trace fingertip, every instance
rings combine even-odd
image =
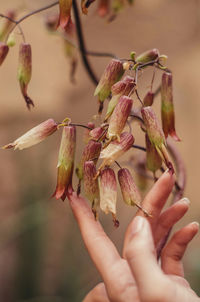
[[[172,186],[172,188],[175,182],[175,176],[172,172],[171,174],[171,170],[169,169],[167,169],[161,176],[158,181],[165,183]]]

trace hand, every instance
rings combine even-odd
[[[155,249],[158,244],[168,231],[188,210],[188,203],[183,199],[161,213],[161,211],[168,197],[172,190],[174,183],[173,176],[169,173],[164,173],[161,177],[155,184],[144,200],[142,205],[148,212],[152,214],[152,218],[142,218],[143,214],[140,210],[127,229],[124,241],[123,257],[120,256],[117,250],[105,233],[99,222],[95,221],[92,213],[86,201],[82,198],[73,193],[69,197],[70,202],[73,212],[78,223],[87,249],[104,282],[98,285],[85,297],[84,302],[145,302],[157,301],[168,302],[174,301],[179,302],[196,302],[200,300],[190,288],[187,282],[184,278],[184,274],[181,260],[188,244],[198,231],[198,226],[195,222],[190,224],[175,233],[164,249],[161,256],[161,269],[157,263]]]

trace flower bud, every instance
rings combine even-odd
[[[60,199],[60,198],[64,201],[66,197],[68,190],[71,189],[72,184],[72,180],[74,163],[75,150],[76,142],[76,130],[74,126],[64,126],[63,130],[60,147],[58,159],[57,170],[57,184],[56,189],[53,195],[56,199]]]
[[[118,103],[115,108],[111,117],[108,129],[107,135],[108,139],[119,138],[119,136],[123,130],[125,126],[127,120],[131,111],[132,105],[133,102],[131,98],[126,96],[121,96]]]
[[[143,107],[141,111],[144,122],[149,140],[156,149],[158,153],[169,169],[174,173],[174,170],[172,165],[170,161],[169,160],[168,153],[166,147],[166,143],[164,134],[162,129],[159,123],[155,113],[152,108],[153,107],[147,106],[149,107]]]
[[[180,141],[180,139],[177,135],[175,129],[175,122],[174,107],[173,103],[172,84],[172,74],[167,72],[164,72],[162,77],[161,94],[161,99],[162,103],[161,108],[162,124],[164,133],[166,138],[167,138],[169,134],[174,140],[179,141]]]
[[[149,107],[143,107],[141,111],[144,122],[149,139],[153,145],[160,147],[162,144],[166,144],[164,134],[162,129],[160,125],[156,115],[152,108],[153,107],[147,106]]]
[[[105,167],[106,165],[110,165],[118,158],[131,148],[134,142],[134,138],[131,133],[125,132],[120,135],[120,141],[114,141],[109,144],[106,148],[102,150],[100,154],[100,158],[104,160],[103,161],[98,170],[96,177],[99,175],[101,169]]]
[[[95,96],[98,95],[100,102],[102,102],[108,97],[111,92],[111,88],[122,76],[124,72],[123,67],[123,65],[121,61],[113,58],[107,66],[97,86],[94,94]]]
[[[118,171],[118,178],[122,194],[124,202],[128,205],[134,206],[135,205],[140,209],[147,215],[149,214],[142,208],[140,204],[142,199],[139,191],[137,187],[129,170],[125,168],[123,168]]]
[[[110,168],[107,167],[101,171],[99,179],[100,202],[100,206],[101,210],[105,212],[106,214],[110,213],[112,214],[115,225],[117,226],[116,213],[117,192],[117,184],[115,175],[114,171]]]
[[[32,69],[32,57],[31,46],[30,44],[22,43],[20,44],[19,53],[19,57],[18,74],[18,78],[20,85],[21,91],[27,105],[28,109],[30,109],[30,106],[34,106],[34,104],[27,94],[27,91],[28,85],[31,79]]]
[[[88,122],[87,127],[91,128],[89,129],[86,129],[85,129],[83,137],[83,141],[86,145],[88,143],[91,138],[90,135],[91,130],[90,129],[95,129],[93,128],[95,128],[95,124],[91,122]]]
[[[102,140],[105,138],[106,134],[106,132],[104,128],[102,127],[97,127],[95,128],[89,132],[89,134],[90,138],[97,141],[101,139]]]
[[[96,167],[93,161],[86,161],[84,164],[84,179],[83,177],[84,185],[84,191],[86,196],[90,201],[92,204],[93,211],[94,210],[96,210],[96,208],[99,204],[99,192],[98,181],[96,180],[94,180],[94,178],[96,174]]]
[[[108,0],[99,0],[98,11],[98,15],[101,17],[106,17],[104,16],[108,15],[109,11],[110,1]]]
[[[149,50],[143,53],[136,57],[136,63],[147,63],[151,61],[153,61],[159,58],[159,53],[158,49],[154,48],[154,49]]]
[[[59,0],[59,4],[60,12],[59,16],[58,27],[60,26],[63,30],[65,30],[69,27],[71,26],[72,22],[71,18],[71,14],[72,0]]]
[[[113,85],[111,89],[112,95],[112,97],[108,104],[107,113],[106,111],[105,122],[110,117],[118,102],[120,97],[123,95],[126,96],[128,96],[133,89],[135,85],[135,83],[134,78],[130,77],[131,76],[127,76],[122,80]]]
[[[150,141],[147,134],[145,135],[146,145],[146,161],[147,169],[151,171],[155,174],[156,171],[161,168],[162,164],[162,161],[160,156],[157,151],[155,147]]]
[[[6,36],[9,32],[11,28],[14,23],[10,21],[11,20],[5,18],[2,22],[2,24],[0,26],[0,41],[1,41],[5,40]],[[5,15],[9,18],[13,20],[15,19],[16,14],[14,10],[11,10],[7,11]]]
[[[154,98],[154,93],[151,91],[149,91],[145,96],[143,102],[143,103],[145,107],[150,106],[152,106]]]
[[[56,131],[57,129],[57,123],[52,119],[48,119],[35,127],[31,129],[23,135],[14,141],[14,142],[7,145],[3,147],[3,149],[7,149],[14,148],[14,150],[18,149],[21,150],[27,148],[28,148],[41,142]]]
[[[81,180],[83,179],[83,175],[84,163],[87,161],[91,160],[95,162],[96,163],[100,154],[101,150],[101,144],[100,142],[96,142],[92,140],[91,139],[85,147],[83,151],[82,157],[80,162],[77,168],[76,169],[76,173],[80,181]]]
[[[1,42],[0,43],[0,66],[1,66],[5,59],[8,53],[9,49],[9,48],[5,43]]]

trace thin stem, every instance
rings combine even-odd
[[[13,19],[5,15],[1,14],[0,13],[0,17],[5,18],[11,22],[16,24],[15,25],[14,27],[17,25],[19,29],[21,35],[24,43],[25,43],[25,36],[21,27],[19,24],[16,23],[18,22]],[[6,39],[7,40],[9,35],[11,32],[9,32]]]
[[[18,20],[16,20],[16,21],[9,18],[11,22],[15,23],[15,24],[11,30],[9,31],[8,36],[16,27],[17,26],[23,21],[29,17],[36,14],[48,9],[59,4],[59,1],[56,1],[52,3],[43,7],[33,11],[25,15]]]
[[[85,125],[73,123],[69,123],[69,125],[74,126],[76,126],[88,129],[88,130],[92,130],[93,129]]]
[[[116,161],[115,160],[115,164],[121,169],[122,169],[121,165]]]
[[[83,63],[91,79],[95,85],[97,85],[99,81],[93,71],[87,58],[87,53],[84,40],[81,23],[79,15],[79,13],[77,5],[76,0],[73,0],[72,4],[73,6],[74,15],[76,27],[78,39],[79,47],[80,50]]]
[[[143,151],[146,152],[146,148],[138,145],[133,144],[135,145],[132,145],[132,148],[138,149]]]
[[[160,93],[161,89],[161,85],[159,86],[158,87],[155,91],[154,93],[154,97],[155,97]]]
[[[142,118],[138,115],[132,114],[131,114],[128,116],[138,119],[143,125],[144,123],[144,122]]]

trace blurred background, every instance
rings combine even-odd
[[[86,293],[99,282],[100,278],[85,249],[77,226],[67,201],[63,202],[50,198],[55,189],[57,157],[61,132],[58,132],[39,145],[23,151],[1,150],[0,161],[0,301],[5,302],[20,301],[47,302],[81,301]],[[200,205],[199,200],[200,142],[199,138],[200,126],[199,116],[200,110],[200,0],[141,0],[135,0],[133,7],[127,6],[111,24],[97,16],[95,4],[90,8],[88,16],[81,16],[86,43],[89,50],[115,53],[119,58],[128,58],[131,51],[135,50],[138,54],[148,49],[157,48],[168,57],[167,65],[174,73],[174,98],[176,114],[176,130],[182,141],[176,145],[185,163],[187,170],[187,185],[185,194],[191,201],[190,211],[175,228],[179,228],[191,221],[200,221]],[[35,108],[28,112],[20,92],[16,78],[16,73],[18,62],[18,47],[21,37],[17,34],[17,45],[11,49],[0,71],[0,144],[4,145],[11,142],[29,129],[50,117],[58,121],[70,116],[75,123],[87,123],[97,111],[97,103],[94,95],[94,86],[83,67],[80,58],[76,75],[76,85],[71,84],[69,78],[70,67],[64,52],[63,42],[59,37],[49,34],[44,26],[44,18],[49,12],[57,11],[58,7],[31,17],[21,24],[27,40],[32,46],[33,56],[33,71],[29,92],[35,103]],[[101,215],[100,219],[107,233],[121,252],[124,233],[136,210],[123,204],[119,194],[118,201],[118,218],[121,226],[115,230],[109,215]],[[200,295],[200,239],[198,235],[191,244],[184,258],[187,278],[196,292]],[[21,15],[47,4],[52,1],[42,0],[1,0],[0,12],[5,13],[8,8],[17,8]],[[148,88],[152,73],[151,67],[139,80],[139,92],[143,98]],[[101,75],[109,59],[92,57],[90,61],[98,77]],[[83,131],[80,127],[78,132],[77,161],[81,154]],[[144,145],[143,137],[136,126],[136,143]],[[159,87],[161,72],[156,72],[154,88]],[[155,108],[159,113],[160,95],[155,100]],[[140,154],[134,151],[134,155]]]

